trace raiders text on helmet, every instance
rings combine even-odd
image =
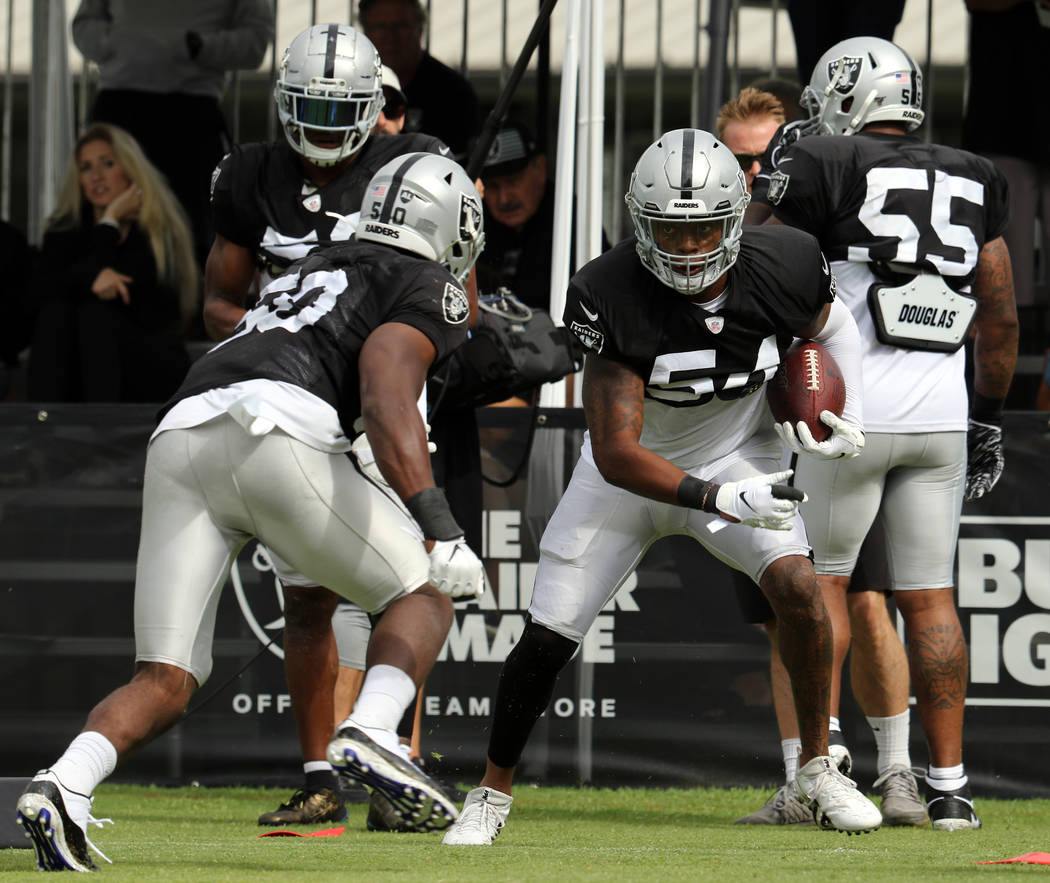
[[[803,91],[801,103],[809,112],[817,134],[854,134],[868,124],[883,121],[904,122],[910,132],[923,122],[922,99],[922,72],[908,53],[890,41],[873,37],[855,37],[838,42],[822,56],[815,66],[810,83]]]
[[[450,158],[438,154],[419,152],[396,157],[378,170],[369,183],[361,206],[361,223],[356,234],[356,239],[391,244],[443,264],[462,282],[483,248],[484,240],[481,200],[474,185],[463,168]]]
[[[637,251],[644,266],[666,285],[686,294],[696,294],[713,283],[729,269],[738,256],[743,214],[750,199],[743,173],[730,150],[709,133],[694,129],[682,129],[668,132],[646,150],[636,164],[625,199],[631,216],[637,240]],[[694,230],[710,225],[720,226],[720,238],[714,248],[702,253],[677,253],[661,247],[660,242],[679,241],[674,232],[689,224]]]
[[[384,101],[381,82],[381,64],[375,48],[365,36],[347,25],[317,24],[300,33],[286,50],[278,73],[275,94],[279,117],[289,143],[298,152],[317,165],[333,165],[362,147],[376,122]]]

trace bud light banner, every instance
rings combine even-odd
[[[1050,722],[1050,492],[1050,439],[1045,415],[1036,414],[1027,422],[1020,422],[1029,415],[1014,415],[1022,429],[1011,432],[1013,420],[1006,426],[1007,460],[1002,480],[986,499],[964,511],[957,554],[957,600],[961,619],[969,634],[970,662],[968,705],[1007,708],[1041,708]]]
[[[134,654],[132,604],[146,443],[155,421],[149,406],[0,405],[0,441],[6,454],[0,473],[0,671],[7,686],[0,724],[0,776],[27,776],[60,754],[96,701],[131,677]],[[762,630],[742,620],[729,571],[689,539],[671,536],[656,543],[606,608],[559,680],[550,705],[531,736],[519,773],[523,781],[609,785],[764,785],[781,779],[781,760],[768,679],[768,644]],[[1050,796],[1050,761],[1045,750],[1050,709],[1050,445],[1046,414],[1006,415],[1006,473],[988,498],[965,508],[958,550],[958,603],[972,658],[963,750],[975,791],[1004,796]],[[423,691],[421,748],[442,779],[473,784],[482,772],[501,664],[522,633],[537,570],[539,538],[578,459],[583,413],[569,409],[480,408],[485,488],[483,552],[489,591],[477,601],[459,602],[450,635]],[[283,597],[265,549],[253,540],[236,561],[218,608],[212,678],[196,693],[182,722],[119,768],[124,781],[296,784],[302,765],[283,665]],[[871,731],[851,698],[847,675],[841,717],[861,785],[869,788],[876,775]],[[917,712],[912,712],[913,761],[924,764],[927,756]]]

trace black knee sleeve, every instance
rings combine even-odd
[[[518,762],[534,726],[549,704],[559,673],[576,651],[578,644],[527,618],[526,626],[520,639],[506,659],[500,674],[488,754],[490,761],[500,767],[515,767]]]

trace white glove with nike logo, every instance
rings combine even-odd
[[[463,536],[450,540],[435,540],[433,547],[428,554],[430,561],[428,582],[441,592],[454,598],[461,598],[466,596],[479,597],[484,593],[485,585],[484,571],[482,563],[466,543]]]
[[[715,502],[720,514],[728,520],[752,527],[776,530],[791,530],[791,521],[797,513],[799,504],[807,499],[806,495],[799,489],[783,483],[793,475],[793,469],[760,475],[738,481],[724,483],[719,486]]]
[[[822,459],[852,458],[858,456],[863,449],[865,442],[864,431],[859,427],[842,419],[828,409],[820,413],[820,420],[832,430],[832,435],[824,441],[817,443],[807,423],[800,421],[793,427],[790,422],[774,423],[774,428],[786,447],[797,454],[807,454]]]

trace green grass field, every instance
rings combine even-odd
[[[1050,881],[1050,867],[1027,865],[976,865],[977,861],[1006,858],[1034,851],[1050,852],[1050,801],[978,801],[985,826],[981,831],[948,833],[922,829],[884,829],[861,837],[801,828],[760,828],[733,826],[732,820],[758,807],[768,795],[755,789],[621,790],[520,787],[505,831],[491,848],[442,848],[440,835],[370,833],[364,829],[365,805],[353,805],[345,833],[335,838],[260,837],[255,817],[288,797],[288,792],[269,789],[167,789],[107,784],[98,789],[94,812],[117,823],[90,835],[115,864],[99,863],[106,878],[130,880],[250,881],[318,876],[330,879],[460,881],[719,879],[892,880],[969,879],[1036,874]],[[32,850],[0,850],[0,878],[14,881],[36,873]]]

